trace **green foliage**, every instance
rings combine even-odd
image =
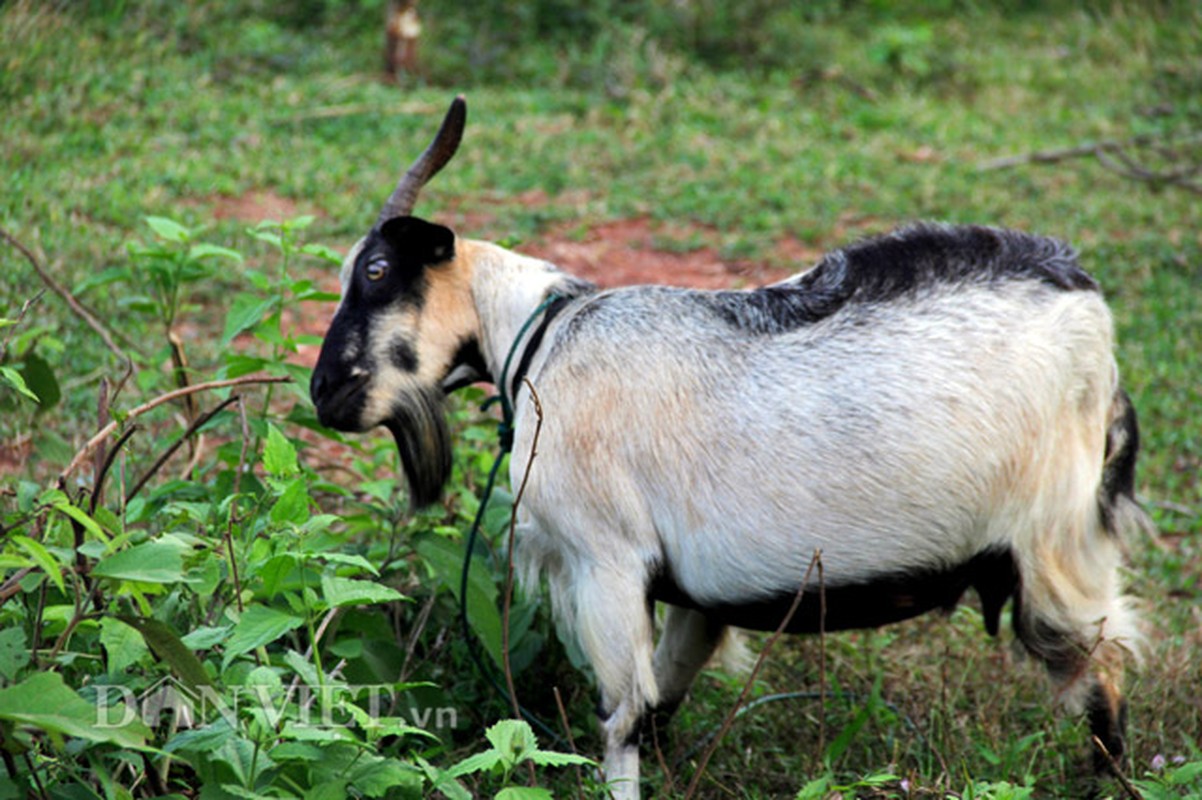
[[[553,767],[572,766],[595,766],[591,760],[577,755],[540,750],[536,737],[529,724],[522,720],[502,720],[485,730],[485,738],[492,747],[464,759],[440,775],[433,782],[434,789],[440,788],[459,778],[479,773],[492,773],[505,787],[496,794],[496,800],[541,800],[552,797],[547,789],[510,786],[515,769],[527,762],[536,766]]]
[[[994,157],[1138,135],[1187,136],[1202,120],[1197,4],[906,2],[721,3],[717,0],[423,4],[422,74],[390,87],[377,82],[383,0],[307,0],[302,3],[11,3],[0,4],[0,103],[5,109],[0,220],[113,336],[116,353],[6,245],[0,245],[0,598],[0,750],[14,759],[0,771],[0,793],[60,796],[422,796],[493,796],[575,795],[573,776],[543,770],[537,787],[514,787],[516,756],[488,739],[493,766],[445,779],[508,710],[479,673],[460,626],[460,603],[491,671],[503,663],[500,603],[511,498],[501,489],[490,507],[463,595],[464,535],[493,456],[495,434],[476,409],[483,393],[471,389],[452,405],[456,468],[443,506],[413,514],[395,488],[395,451],[384,437],[341,437],[321,429],[304,395],[317,336],[332,310],[336,256],[362,234],[402,166],[429,140],[431,121],[454,91],[468,90],[472,115],[462,153],[423,193],[419,211],[466,234],[538,249],[550,239],[584,240],[599,223],[635,218],[651,227],[656,248],[705,252],[750,284],[764,267],[798,269],[818,251],[917,217],[1017,226],[1072,240],[1115,308],[1121,369],[1142,418],[1141,495],[1149,500],[1163,538],[1130,542],[1133,587],[1152,618],[1151,653],[1132,694],[1131,774],[1146,797],[1197,795],[1196,758],[1180,735],[1197,729],[1202,506],[1199,361],[1202,339],[1196,201],[1180,191],[1124,181],[1090,159],[990,172],[976,167]],[[770,702],[743,716],[709,767],[718,787],[705,794],[848,796],[1062,796],[1083,791],[1085,725],[1049,712],[1042,673],[986,644],[978,616],[963,608],[947,622],[923,619],[884,631],[781,642],[755,691],[818,686],[817,664],[843,700]],[[544,721],[559,718],[548,687],[561,687],[580,752],[599,753],[588,684],[572,668],[573,643],[560,644],[541,597],[517,595],[509,617],[517,694]],[[644,775],[665,793],[741,688],[739,679],[704,675],[674,723],[664,771],[647,759]],[[100,398],[126,440],[93,498],[99,465],[89,454],[60,485],[58,477],[97,429]],[[185,386],[263,374],[293,382],[199,394],[130,419],[137,405]],[[153,466],[203,412],[237,395],[160,466]],[[198,700],[192,728],[171,714],[168,689]],[[1163,752],[1170,764],[1139,769]]]

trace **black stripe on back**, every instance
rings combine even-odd
[[[1098,290],[1096,282],[1078,266],[1074,250],[1063,242],[1016,231],[986,227],[919,224],[827,254],[817,266],[797,279],[754,290],[709,293],[703,297],[716,313],[733,326],[758,333],[777,333],[820,321],[847,307],[881,305],[958,285],[1034,281],[1062,291]]]

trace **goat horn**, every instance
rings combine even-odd
[[[461,141],[466,118],[466,102],[463,95],[459,95],[453,101],[434,140],[403,176],[384,206],[375,226],[380,228],[387,220],[411,214],[420,190],[454,155]]]

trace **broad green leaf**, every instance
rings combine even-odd
[[[415,760],[431,784],[431,791],[439,791],[449,800],[472,800],[472,794],[451,774],[451,770],[441,770],[433,766],[425,759],[418,755]]]
[[[307,483],[303,478],[296,478],[289,483],[273,505],[269,513],[269,519],[277,525],[288,523],[296,525],[301,525],[309,519],[310,509],[310,500]]]
[[[348,773],[349,783],[368,798],[379,798],[393,795],[396,790],[403,796],[419,797],[423,778],[416,768],[400,760],[372,755],[364,755],[358,759]]]
[[[191,690],[195,690],[199,687],[212,685],[212,681],[200,660],[195,655],[184,643],[174,629],[160,620],[146,617],[122,617],[122,620],[139,631],[146,643],[156,655],[170,666],[174,674]]]
[[[279,233],[273,231],[268,229],[252,229],[247,232],[254,238],[272,245],[278,249],[283,249],[283,240]]]
[[[278,298],[274,297],[263,298],[258,296],[243,294],[239,294],[233,301],[226,316],[225,325],[221,341],[223,347],[227,345],[239,334],[257,325],[275,307]]]
[[[191,237],[191,232],[186,228],[173,220],[157,216],[147,216],[145,221],[158,237],[166,241],[180,243],[185,242]]]
[[[475,754],[464,759],[456,764],[446,773],[448,777],[455,778],[493,769],[505,763],[502,755],[494,749],[490,749],[481,753]]]
[[[27,640],[24,630],[20,627],[14,626],[0,631],[0,676],[6,680],[12,680],[17,674],[30,660]]]
[[[187,546],[176,540],[161,539],[133,546],[101,559],[92,569],[92,575],[106,578],[151,583],[173,583],[183,580],[182,559]]]
[[[0,366],[0,378],[12,388],[23,396],[35,402],[40,404],[40,398],[29,389],[21,373],[12,367],[6,366]]]
[[[110,674],[122,673],[126,668],[140,661],[149,651],[142,635],[138,630],[117,618],[107,617],[100,620],[100,643],[104,647],[108,657],[108,667]]]
[[[313,664],[300,653],[290,648],[283,658],[284,663],[292,669],[306,686],[317,686],[321,684],[316,668]]]
[[[242,254],[235,250],[217,245],[202,242],[193,245],[189,250],[188,255],[190,259],[197,260],[210,257],[220,257],[230,259],[240,264],[244,261]]]
[[[261,605],[251,605],[243,614],[235,626],[227,643],[223,664],[223,669],[237,656],[274,641],[286,633],[303,625],[304,621],[299,617]]]
[[[503,789],[495,795],[495,800],[552,800],[553,796],[551,791],[547,789],[539,787],[521,787],[511,786]]]
[[[64,684],[62,677],[57,672],[40,672],[32,675],[21,683],[0,690],[0,718],[16,724],[30,726],[58,735],[71,736],[97,742],[110,742],[127,748],[143,748],[150,731],[132,713],[124,720],[107,719],[101,711]]]
[[[573,754],[550,751],[543,751],[539,750],[529,755],[529,759],[539,766],[550,766],[555,767],[573,765],[593,765],[593,761],[585,757]]]
[[[417,735],[437,741],[438,737],[434,734],[422,728],[410,724],[404,719],[397,717],[374,717],[367,711],[352,703],[346,703],[343,708],[350,716],[358,727],[366,732],[370,741],[374,742],[385,736]]]
[[[1175,769],[1168,775],[1168,781],[1170,785],[1177,786],[1187,785],[1196,782],[1202,775],[1202,760],[1191,762]]]
[[[225,357],[226,367],[224,371],[224,377],[234,378],[253,373],[266,368],[272,364],[272,360],[256,356],[252,356],[241,353],[227,353]]]
[[[24,358],[23,375],[27,388],[37,396],[40,408],[43,412],[56,405],[61,400],[61,389],[52,367],[46,360],[31,350]]]
[[[222,643],[228,638],[233,626],[202,626],[191,631],[181,638],[181,643],[191,650],[201,650],[210,648]]]
[[[500,753],[510,769],[537,751],[537,740],[529,724],[523,720],[511,720],[500,720],[485,731],[486,738],[497,752]]]
[[[330,552],[321,554],[322,559],[331,564],[338,564],[358,567],[363,570],[375,576],[379,575],[378,569],[367,559],[360,555],[351,553]],[[331,517],[330,522],[338,518],[333,515],[321,515],[327,517]]]
[[[304,794],[306,800],[342,800],[353,795],[347,791],[347,780],[343,778],[336,778],[315,785],[307,789]],[[277,755],[277,750],[273,749],[273,755]]]
[[[483,558],[474,557],[467,590],[466,604],[469,622],[485,648],[496,664],[501,667],[502,618],[496,604],[497,588],[490,577],[488,565]],[[439,578],[451,589],[457,600],[461,600],[460,587],[463,568],[463,556],[462,545],[437,536],[427,536],[417,539],[415,546],[416,551]]]
[[[284,229],[290,231],[302,230],[311,226],[316,219],[316,215],[299,215],[290,219],[284,221],[281,226]]]
[[[322,595],[329,607],[338,607],[352,605],[369,605],[407,599],[404,595],[392,588],[373,582],[339,577],[324,572],[321,577]]]
[[[236,733],[224,717],[218,717],[213,723],[197,728],[180,732],[172,736],[163,746],[164,751],[170,753],[181,751],[201,753],[211,752],[226,744]]]
[[[299,472],[296,448],[274,425],[269,424],[267,438],[264,445],[263,458],[263,465],[268,474],[274,477],[281,478],[289,477]]]
[[[54,489],[44,492],[39,500],[40,504],[53,509],[77,522],[96,538],[105,541],[109,540],[98,523],[82,509],[74,505],[62,491]]]
[[[308,743],[298,742],[286,742],[273,747],[271,751],[272,757],[278,761],[293,761],[318,762],[324,760],[324,752],[322,748]]]
[[[65,592],[65,586],[61,568],[54,556],[38,541],[20,535],[13,535],[9,539],[28,555],[38,567],[42,569],[56,586],[60,592]]]
[[[313,243],[303,245],[299,251],[305,254],[314,256],[333,264],[340,264],[343,259],[342,254],[324,245]],[[332,298],[337,300],[337,294]]]

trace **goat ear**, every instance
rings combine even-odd
[[[399,254],[413,258],[423,265],[431,265],[440,263],[453,259],[455,252],[455,233],[447,227],[409,216],[400,216],[389,220],[381,227],[380,232],[385,241]]]

